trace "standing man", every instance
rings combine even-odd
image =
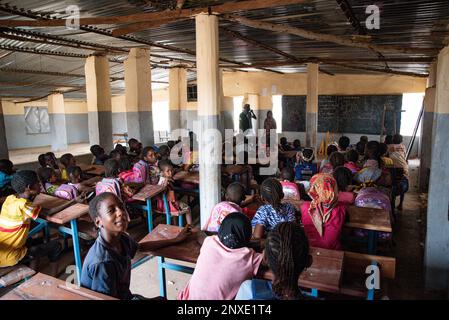
[[[245,104],[241,113],[239,117],[239,129],[243,131],[244,134],[246,130],[251,129],[252,129],[252,119],[257,119],[257,118],[254,113],[250,108],[250,104]]]

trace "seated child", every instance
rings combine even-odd
[[[223,201],[214,206],[208,220],[202,229],[211,232],[218,232],[220,226],[222,222],[226,216],[233,212],[243,212],[241,207],[245,202],[245,188],[241,183],[237,182],[233,182],[226,187],[225,201]]]
[[[335,169],[333,173],[333,177],[334,177],[337,183],[338,189],[338,202],[346,205],[354,203],[355,197],[354,193],[352,191],[353,186],[352,185],[352,181],[353,177],[351,172],[348,168],[339,166]]]
[[[75,187],[78,191],[80,190],[82,179],[81,180],[82,171],[80,167],[78,166],[71,166],[67,168],[67,172],[69,179],[69,180],[68,184]]]
[[[118,177],[119,173],[119,163],[114,159],[107,159],[104,164],[105,170],[105,177],[101,181],[96,184],[96,196],[106,192],[112,193],[119,197],[122,201],[127,202],[133,195],[133,191],[127,186],[123,184]]]
[[[379,146],[379,151],[382,164],[385,168],[393,168],[394,166],[394,161],[388,155],[388,148],[387,144],[383,143],[380,143]]]
[[[371,182],[379,186],[388,187],[392,185],[392,181],[391,174],[388,168],[383,167],[380,155],[380,146],[379,142],[375,141],[369,141],[366,146],[365,155],[365,161],[362,170],[358,172],[355,177],[356,179],[362,171],[366,174],[371,175],[371,173],[366,171],[367,168],[371,168],[371,171],[376,171],[380,169],[380,177],[377,178],[377,180]]]
[[[132,138],[128,141],[129,151],[128,153],[132,163],[135,163],[140,160],[140,158],[142,151],[143,148],[142,143],[140,143],[137,139],[133,138]]]
[[[334,152],[330,155],[329,159],[329,163],[326,164],[320,172],[323,173],[333,174],[334,169],[340,166],[344,166],[345,162],[345,158],[342,152]]]
[[[350,143],[350,139],[346,136],[342,136],[339,138],[338,145],[338,151],[344,153],[348,150]]]
[[[12,176],[15,172],[13,163],[10,160],[6,159],[1,159],[0,162],[0,196],[7,196],[14,193],[14,191],[12,188],[11,184]]]
[[[32,268],[37,268],[40,257],[46,256],[50,259],[52,272],[54,276],[56,268],[55,263],[59,258],[62,251],[62,246],[58,241],[53,240],[46,243],[36,244],[34,240],[28,239],[28,235],[30,228],[30,220],[36,220],[42,207],[33,205],[33,201],[36,195],[40,193],[41,188],[37,174],[33,171],[27,170],[21,170],[14,174],[11,183],[12,187],[16,193],[7,197],[1,209],[0,218],[0,267],[6,267],[24,263],[25,264],[31,263]],[[66,204],[51,209],[46,211],[46,215],[51,215],[64,209],[75,202],[71,201]],[[76,201],[82,200],[77,197]]]
[[[280,138],[279,152],[280,151],[291,151],[292,149],[292,148],[288,142],[286,137],[284,137]]]
[[[303,229],[300,224],[291,222],[284,222],[279,224],[269,233],[265,244],[264,259],[273,273],[274,279],[273,281],[258,279],[247,280],[242,283],[236,296],[235,300],[296,300],[305,298],[298,285],[298,280],[302,272],[312,264],[312,258],[309,252],[309,243]]]
[[[148,251],[156,250],[162,247],[172,245],[182,241],[187,237],[190,231],[190,226],[186,226],[174,239],[154,241],[139,244],[126,233],[127,227],[130,220],[127,212],[123,203],[115,194],[106,192],[95,197],[89,204],[89,213],[96,226],[99,230],[99,235],[87,254],[84,260],[81,277],[81,286],[97,292],[111,296],[120,299],[131,299],[135,298],[130,291],[131,261],[134,257],[137,250]]]
[[[146,184],[148,183],[154,185],[158,184],[159,180],[160,172],[157,165],[157,155],[155,151],[152,147],[145,147],[142,151],[142,159],[135,163],[133,168],[133,172],[134,176],[133,182],[138,183],[142,183]]]
[[[344,167],[348,168],[351,172],[353,174],[357,173],[359,169],[359,168],[357,165],[358,159],[359,161],[359,156],[356,150],[350,150],[345,153],[345,157],[346,163],[345,161]]]
[[[111,159],[115,159],[116,161],[120,161],[121,157],[122,157],[121,153],[117,150],[116,151],[115,149],[110,152],[109,157]]]
[[[66,153],[61,156],[60,161],[63,166],[63,167],[61,170],[61,179],[64,181],[68,181],[69,179],[67,171],[68,166],[69,167],[76,166],[76,161],[75,157],[71,154],[70,153]]]
[[[160,176],[159,180],[158,185],[162,185],[167,187],[166,195],[169,207],[169,211],[171,215],[177,216],[182,215],[186,216],[187,225],[192,223],[192,217],[190,208],[188,205],[181,201],[176,200],[175,194],[173,188],[173,179],[174,169],[172,164],[170,160],[161,160],[159,162]],[[159,213],[165,214],[166,211],[164,202],[162,196],[156,196],[157,206],[155,211]]]
[[[281,183],[284,195],[284,199],[289,199],[300,200],[300,191],[297,184],[294,181],[294,173],[293,168],[289,167],[284,167],[281,171]]]
[[[133,168],[132,162],[128,156],[125,156],[120,159],[119,164],[119,179],[120,179],[125,183],[129,183],[134,181]]]
[[[313,149],[308,148],[304,148],[304,149],[301,153],[297,153],[296,159],[295,172],[295,181],[304,185],[304,189],[307,191],[309,188],[309,182],[313,175],[315,175],[318,171],[316,163],[313,163],[314,157]]]
[[[47,152],[49,153],[39,155],[38,159],[39,165],[40,163],[41,168],[49,167],[54,169],[56,174],[58,178],[58,180],[61,180],[61,171],[57,163],[57,160],[53,152]]]
[[[163,145],[159,147],[159,160],[169,160],[170,158],[170,149],[167,145]]]
[[[338,149],[336,145],[330,144],[327,148],[326,150],[327,158],[322,161],[321,162],[320,168],[319,172],[322,172],[323,168],[328,167],[330,166],[329,161],[330,163],[330,157],[334,152],[338,152]]]
[[[254,229],[253,236],[254,239],[261,239],[265,237],[265,232],[269,232],[274,229],[277,224],[288,221],[296,221],[295,209],[293,205],[289,203],[282,203],[281,201],[284,197],[284,195],[281,183],[276,178],[267,178],[262,184],[260,188],[261,198],[265,205],[263,205],[257,210],[256,214],[252,220],[252,225]]]
[[[365,160],[365,153],[366,143],[368,142],[360,141],[356,144],[356,150],[358,154],[358,159],[357,164],[356,162],[358,168],[362,168]]]
[[[252,249],[248,247],[251,237],[251,222],[245,215],[239,212],[233,212],[226,216],[222,222],[217,235],[206,237],[202,245],[198,259],[192,276],[186,287],[178,294],[178,299],[183,300],[230,300],[234,299],[241,284],[246,280],[250,279],[256,275],[263,258],[262,254],[257,253]]]
[[[92,145],[90,148],[90,152],[94,155],[93,164],[98,165],[103,165],[105,161],[109,158],[108,155],[105,154],[105,151],[101,146],[97,145]]]
[[[39,177],[41,181],[43,189],[47,194],[56,196],[56,197],[64,199],[69,200],[75,199],[78,195],[78,189],[72,185],[64,184],[57,184],[57,177],[54,169],[46,167],[48,168],[39,168]]]
[[[301,144],[300,140],[299,139],[295,139],[293,142],[293,150],[296,151],[302,151]]]
[[[301,216],[305,232],[311,246],[328,249],[341,250],[340,238],[345,218],[345,206],[338,203],[338,189],[336,180],[329,174],[320,173],[311,178],[311,187],[309,191],[309,195],[313,201],[305,202],[301,205]]]
[[[126,147],[125,147],[121,144],[117,143],[114,149],[115,150],[123,157],[124,156],[128,156],[127,152]]]

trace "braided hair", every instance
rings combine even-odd
[[[281,183],[276,179],[274,178],[266,178],[268,179],[264,180],[260,188],[261,195],[263,199],[267,201],[276,211],[279,211],[281,203],[282,198],[283,199],[284,195]]]
[[[307,266],[309,253],[309,245],[308,240],[303,229],[298,223],[292,222],[284,222],[279,224],[268,234],[265,249],[265,254],[270,268],[274,274],[274,278],[272,287],[275,295],[281,299],[295,299],[301,297],[301,292],[298,286],[298,280],[300,275]]]

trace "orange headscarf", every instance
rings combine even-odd
[[[323,234],[323,224],[327,222],[333,209],[338,201],[338,189],[336,181],[331,174],[324,173],[318,173],[311,178],[310,183],[310,189],[308,193],[312,200],[309,209],[309,213],[314,224],[321,237]]]

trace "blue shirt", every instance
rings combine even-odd
[[[314,163],[309,163],[303,162],[301,163],[296,165],[295,168],[295,180],[304,181],[309,181],[313,175],[317,174],[317,165]]]
[[[247,280],[242,283],[236,296],[234,300],[275,300],[277,299],[272,290],[272,284],[270,281],[258,279],[253,279],[251,280]]]
[[[268,232],[274,229],[276,225],[283,222],[296,221],[295,210],[294,206],[289,203],[281,203],[278,213],[271,205],[264,205],[259,208],[256,213],[252,221],[252,226],[254,227],[258,224],[263,225],[266,231]]]
[[[135,255],[139,245],[131,238],[127,235],[123,234],[120,241],[125,254],[121,254],[108,246],[100,234],[94,244],[90,249],[85,259],[82,270],[81,281],[81,286],[89,289],[98,292],[114,297],[125,300],[132,299],[132,295],[129,288],[130,284],[131,270],[131,260]]]
[[[0,188],[2,188],[6,185],[10,183],[12,179],[12,176],[5,173],[1,171],[0,172]]]

